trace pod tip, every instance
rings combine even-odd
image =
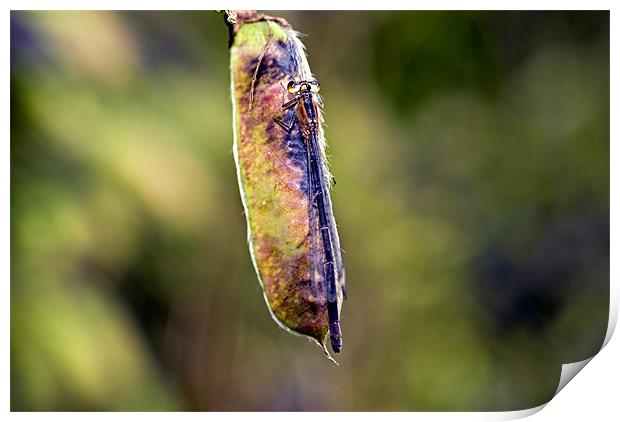
[[[277,17],[269,16],[255,10],[219,10],[218,12],[222,13],[229,30],[229,46],[233,45],[234,38],[240,27],[245,24],[263,21],[272,21],[276,22],[282,26],[290,28],[290,24],[285,19]]]

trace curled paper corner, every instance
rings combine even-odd
[[[610,296],[609,313],[609,317],[607,329],[605,338],[602,345],[601,350],[608,344],[615,330],[618,318],[618,307],[619,297],[617,283],[610,283]]]
[[[555,392],[553,397],[557,396],[562,389],[588,364],[596,355],[592,356],[592,357],[576,362],[565,364],[562,365],[562,369],[558,386]]]
[[[551,399],[541,405],[527,409],[515,411],[505,412],[498,415],[499,417],[495,420],[511,420],[523,418],[536,414],[549,404],[570,381],[595,357],[595,355],[581,361],[564,364],[562,366],[559,383],[558,386]]]
[[[493,418],[489,418],[489,420],[500,420],[504,421],[509,420],[514,420],[524,418],[533,415],[537,413],[545,407],[549,402],[547,402],[532,408],[514,411],[511,411],[496,413],[497,417]]]
[[[609,318],[605,338],[599,351],[592,356],[581,361],[564,364],[562,366],[559,383],[557,388],[552,398],[548,401],[538,406],[528,409],[500,413],[495,420],[512,420],[527,417],[535,414],[540,411],[558,395],[561,391],[590,361],[596,357],[601,350],[608,344],[615,330],[618,318],[618,307],[619,297],[614,283],[610,283],[610,295]]]

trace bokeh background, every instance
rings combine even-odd
[[[323,88],[332,169],[338,181],[331,195],[343,245],[349,295],[343,311],[344,348],[336,368],[312,343],[284,332],[271,320],[251,263],[232,153],[228,34],[221,15],[209,12],[11,12],[11,405],[13,410],[515,410],[539,405],[554,396],[562,364],[590,357],[601,347],[607,326],[609,295],[609,18],[608,12],[275,12],[304,34],[311,65]]]

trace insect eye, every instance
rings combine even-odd
[[[312,81],[311,83],[310,81],[311,87],[311,91],[317,93],[320,91],[320,85],[318,81]]]
[[[287,91],[292,94],[296,93],[299,91],[300,87],[301,86],[294,81],[290,81],[287,86]]]

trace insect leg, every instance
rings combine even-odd
[[[278,117],[274,117],[274,121],[280,126],[289,134],[292,130],[295,124],[297,118],[294,114],[291,120],[290,124],[288,124],[280,118]]]
[[[293,113],[293,116],[290,122],[291,123],[287,123],[282,119],[278,117],[274,117],[274,121],[284,129],[287,133],[291,132],[293,128],[297,118],[295,113]],[[282,107],[284,110],[288,110],[296,106],[299,100],[299,97],[295,97],[295,98],[283,104]]]
[[[286,110],[294,107],[299,101],[299,97],[297,97],[295,98],[282,104],[282,108]]]

